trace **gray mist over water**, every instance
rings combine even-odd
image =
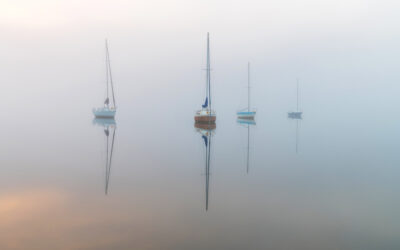
[[[400,33],[397,29],[399,5],[393,1],[285,1],[133,1],[36,1],[0,2],[1,59],[0,64],[3,130],[0,155],[2,170],[0,205],[0,249],[152,249],[396,249],[400,247],[399,195],[400,161],[398,157],[400,120],[397,115],[400,89],[399,57]],[[213,106],[217,113],[217,127],[212,135],[209,183],[209,204],[206,212],[206,148],[202,135],[194,127],[193,115],[205,100],[206,32],[210,32]],[[105,38],[109,38],[110,54],[118,108],[115,125],[110,126],[109,140],[115,128],[115,141],[111,168],[108,176],[106,167],[106,135],[103,124],[93,124],[92,108],[101,106],[105,96]],[[256,125],[250,125],[249,170],[247,174],[247,125],[237,124],[235,112],[247,104],[247,62],[251,64],[252,106],[257,108]],[[299,78],[301,120],[288,120],[286,112],[296,110],[296,78]],[[104,191],[108,177],[108,195]]]

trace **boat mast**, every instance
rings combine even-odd
[[[209,105],[211,111],[211,91],[210,80],[211,79],[210,74],[210,55],[209,38],[209,33],[207,33],[207,89],[208,91]],[[211,113],[210,111],[210,115],[211,115]]]
[[[109,73],[108,62],[107,43],[107,39],[105,39],[106,59],[106,88],[106,104],[108,109],[109,107],[109,85],[108,87],[109,83]]]
[[[112,76],[112,74],[110,60],[108,46],[107,39],[106,42],[106,51],[108,63],[108,68],[110,79],[111,88],[113,101],[113,106],[116,107],[114,91]]]
[[[296,78],[297,82],[297,113],[299,110],[299,80],[297,79]]]
[[[248,112],[250,112],[250,62],[248,62]]]

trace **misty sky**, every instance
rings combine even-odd
[[[211,36],[211,54],[214,106],[218,112],[232,113],[245,104],[246,65],[249,60],[252,65],[253,104],[258,108],[265,111],[279,105],[284,112],[295,108],[295,79],[299,77],[301,85],[301,108],[318,104],[322,110],[338,109],[343,110],[376,110],[396,108],[399,76],[397,68],[399,55],[400,32],[396,28],[399,21],[397,15],[400,5],[397,1],[360,1],[355,0],[319,1],[163,1],[4,1],[0,2],[0,30],[2,37],[0,68],[3,83],[2,100],[22,111],[27,103],[35,103],[49,112],[78,105],[88,110],[101,103],[104,95],[104,38],[109,38],[111,59],[116,86],[117,103],[120,109],[151,103],[161,111],[166,109],[164,103],[171,102],[186,107],[189,114],[198,108],[204,97],[205,40],[207,31]]]

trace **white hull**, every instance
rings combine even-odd
[[[106,108],[96,108],[98,109],[93,109],[93,114],[94,114],[96,118],[114,118],[116,113],[116,110],[111,108],[112,109]]]
[[[241,111],[237,112],[237,114],[238,118],[249,119],[254,119],[256,114],[256,111]]]
[[[197,117],[204,116],[216,116],[216,114],[214,110],[211,110],[207,108],[208,109],[202,109],[198,111],[197,111],[195,116],[199,116]]]

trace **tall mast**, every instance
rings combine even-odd
[[[107,43],[107,39],[105,39],[106,59],[106,88],[106,100],[110,99],[109,98],[109,72],[108,63],[109,57],[108,59]],[[109,104],[107,100],[107,107],[109,107]]]
[[[248,112],[250,112],[250,62],[248,62]]]
[[[114,91],[112,76],[112,74],[110,60],[108,46],[107,39],[106,42],[106,51],[108,62],[108,68],[110,79],[111,87],[113,102],[113,106],[116,107]]]
[[[299,110],[299,80],[297,79],[296,78],[297,82],[297,113]]]
[[[211,110],[211,93],[210,78],[211,80],[210,71],[210,54],[209,37],[209,33],[207,33],[207,84],[208,94],[210,110]],[[211,112],[210,113],[211,115]]]

